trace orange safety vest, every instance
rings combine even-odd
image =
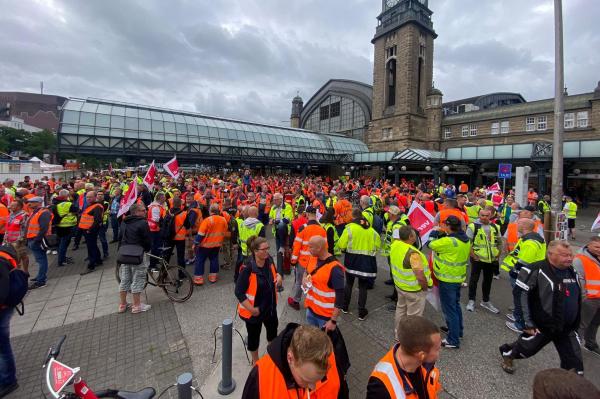
[[[583,265],[585,276],[585,288],[587,292],[587,299],[600,299],[600,265],[592,259],[587,256],[583,254],[579,254],[574,257],[580,259]]]
[[[257,278],[255,273],[251,272],[250,274],[248,287],[246,291],[246,297],[250,303],[253,308],[257,291],[258,284],[257,283]],[[249,310],[240,304],[238,306],[238,313],[240,317],[248,321],[252,316]],[[271,272],[273,277],[274,285],[276,281],[276,271],[275,266],[271,263]],[[276,295],[276,304],[277,300],[278,295]],[[241,267],[247,267],[246,265]]]
[[[204,237],[200,243],[200,247],[207,248],[215,248],[221,246],[228,231],[228,224],[224,217],[217,215],[212,215],[202,221],[198,233]]]
[[[197,208],[190,208],[187,213],[195,213],[196,215],[195,223],[192,227],[192,233],[196,235],[198,231],[203,220],[202,212]]]
[[[459,192],[464,193],[468,192],[468,185],[465,183],[461,184],[460,184],[459,188]]]
[[[183,211],[174,216],[175,230],[175,235],[173,238],[174,241],[180,241],[185,240],[185,239],[187,235],[187,230],[184,226],[184,223],[187,217],[187,211]]]
[[[294,386],[288,388],[286,381],[283,375],[268,353],[257,362],[258,372],[259,398],[266,398],[289,399],[304,399],[308,397],[306,390],[302,388]],[[314,391],[310,391],[310,399],[326,399],[337,398],[340,390],[340,382],[336,364],[335,356],[332,352],[328,361],[329,367],[325,378],[317,383]]]
[[[306,295],[305,302],[305,307],[311,309],[312,312],[320,316],[331,318],[333,314],[335,306],[335,290],[329,287],[328,284],[332,269],[336,267],[341,267],[344,272],[344,267],[336,260],[328,263],[317,269],[317,258],[313,256],[307,268],[307,272],[311,277],[312,286]]]
[[[40,231],[39,219],[40,215],[44,212],[50,212],[51,218],[46,235],[52,234],[52,224],[53,214],[47,209],[43,208],[33,214],[33,215],[29,220],[27,227],[26,239],[36,238]]]
[[[4,234],[6,231],[6,227],[9,215],[9,211],[7,207],[3,204],[0,203],[0,234]]]
[[[449,216],[453,215],[462,220],[468,225],[469,221],[468,216],[462,212],[458,209],[453,208],[451,209],[444,209],[439,211],[440,219],[440,225],[444,223]]]
[[[22,213],[16,216],[10,222],[10,217],[6,228],[6,232],[4,238],[5,243],[13,243],[18,240],[21,234],[21,230],[24,219],[25,221],[26,214]]]
[[[308,266],[310,261],[313,257],[310,252],[308,244],[310,239],[315,236],[321,236],[327,239],[327,234],[324,228],[320,224],[317,223],[313,224],[306,224],[300,228],[294,240],[291,259],[291,263],[296,263],[305,268]]]
[[[506,240],[508,252],[511,252],[515,247],[519,239],[518,230],[518,225],[517,221],[507,224],[506,236]],[[534,220],[534,232],[538,232],[540,226],[544,227],[540,220]]]
[[[166,210],[163,206],[155,204],[154,205],[150,205],[148,208],[147,215],[147,221],[149,226],[149,230],[152,232],[156,232],[160,231],[160,220],[164,218],[166,214]],[[159,217],[159,221],[155,222],[152,218],[153,208],[159,208],[160,215]]]
[[[99,208],[103,208],[102,204],[96,203],[95,204],[88,206],[83,212],[80,219],[78,226],[81,230],[88,230],[92,227],[94,223],[94,219],[93,215],[90,214],[94,209]]]
[[[419,399],[417,392],[413,388],[409,380],[404,371],[400,372],[397,366],[394,354],[399,345],[394,345],[383,357],[376,365],[370,376],[380,380],[385,386],[391,398]],[[439,370],[435,367],[428,371],[425,367],[421,366],[420,368],[428,395],[429,399],[437,399],[439,393],[442,389],[439,379]]]

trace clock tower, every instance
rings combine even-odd
[[[377,17],[378,25],[372,42],[374,46],[373,95],[373,114],[366,140],[371,151],[398,151],[406,148],[439,149],[441,123],[441,92],[433,88],[432,82],[433,68],[433,46],[436,36],[431,18],[432,12],[428,7],[428,0],[382,0],[382,13]]]

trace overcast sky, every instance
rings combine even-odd
[[[44,81],[46,93],[66,96],[102,98],[195,111],[207,114],[281,124],[289,120],[292,99],[298,90],[305,101],[330,78],[353,79],[372,84],[373,50],[371,43],[381,5],[381,0],[166,0],[0,0],[0,91],[39,91],[39,82]],[[554,53],[553,0],[429,0],[435,29],[439,36],[435,42],[434,79],[446,101],[497,91],[520,92],[528,101],[551,97],[553,93]],[[571,94],[593,91],[600,77],[600,5],[597,0],[564,0],[566,86]]]

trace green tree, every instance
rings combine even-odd
[[[57,139],[55,134],[48,130],[43,130],[43,131],[31,134],[30,138],[25,144],[24,151],[28,153],[33,156],[38,156],[36,157],[42,158],[44,154],[52,154],[56,153],[57,149]]]

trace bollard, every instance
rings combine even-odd
[[[193,377],[191,373],[184,373],[177,377],[177,381],[178,399],[192,399],[192,381]]]
[[[222,326],[222,378],[218,386],[218,392],[222,395],[227,395],[231,393],[235,390],[235,382],[232,377],[232,341],[233,323],[232,319],[224,319]]]

